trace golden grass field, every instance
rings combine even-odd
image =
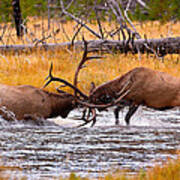
[[[76,68],[82,56],[82,52],[75,52],[64,49],[57,51],[35,51],[27,53],[12,53],[0,54],[0,83],[12,85],[19,85],[26,84],[33,85],[37,87],[42,87],[44,83],[44,80],[48,73],[51,61],[54,65],[53,72],[54,75],[65,79],[72,82]],[[142,66],[161,71],[166,72],[174,76],[180,77],[180,55],[166,55],[163,60],[158,59],[153,55],[141,55],[141,56],[129,54],[126,55],[122,54],[105,54],[103,60],[93,60],[86,63],[87,67],[81,70],[79,77],[79,82],[78,86],[85,92],[88,93],[90,88],[90,83],[93,81],[97,85],[112,79],[132,69],[132,68]],[[103,179],[108,180],[112,179],[117,180],[176,180],[180,179],[180,157],[175,161],[169,161],[168,165],[164,165],[163,167],[157,166],[151,170],[145,172],[140,171],[138,175],[132,177],[120,176],[118,172],[117,175],[108,175]],[[148,38],[155,38],[171,36],[175,37],[180,35],[180,22],[174,23],[161,24],[158,22],[150,22],[138,23],[137,21],[136,25],[138,32],[142,35],[146,34]],[[64,25],[70,37],[72,37],[72,22],[68,22]],[[27,23],[32,30],[34,28],[34,24],[41,24],[41,20],[35,20],[33,19]],[[4,40],[6,44],[22,44],[22,41],[15,38],[13,42]],[[53,83],[46,88],[48,91],[55,91],[55,89],[58,85],[57,83]],[[59,33],[57,38],[58,42],[64,42],[65,40],[64,34]],[[86,34],[84,30],[85,39],[91,39],[92,35]],[[40,40],[41,37],[41,33],[37,30],[35,34]],[[71,175],[68,179],[82,179],[74,176],[76,175]],[[46,42],[54,42],[54,39],[50,39]],[[112,24],[106,26],[114,26],[113,22]],[[66,89],[70,92],[72,90]],[[45,21],[45,25],[48,23]],[[95,25],[90,25],[95,27]]]
[[[75,52],[70,52],[63,50],[54,52],[50,51],[36,52],[20,54],[6,54],[0,55],[0,82],[3,83],[13,85],[30,84],[38,87],[42,87],[44,83],[44,79],[48,74],[50,63],[53,62],[53,73],[54,75],[65,79],[72,82],[76,68],[82,56],[82,52],[77,53]],[[146,56],[148,55],[142,55],[141,60],[139,60],[138,55],[134,55],[112,54],[111,55],[105,54],[103,59],[99,60],[93,60],[86,63],[86,68],[82,69],[79,75],[79,86],[83,91],[88,92],[90,88],[90,83],[93,81],[97,85],[114,78],[130,70],[135,67],[142,66],[148,67],[157,70],[167,72],[172,75],[180,77],[180,60],[178,55],[167,55],[162,62],[162,60],[156,59],[154,55]],[[49,90],[53,91],[57,84],[53,84],[48,87]]]

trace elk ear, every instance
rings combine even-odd
[[[96,88],[96,87],[94,82],[91,82],[90,94],[95,88]]]

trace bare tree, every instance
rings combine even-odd
[[[20,4],[20,0],[12,0],[13,14],[14,19],[15,23],[16,33],[18,37],[22,37],[23,35],[24,28],[22,24],[23,24],[23,22],[21,12]]]

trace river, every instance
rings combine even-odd
[[[19,178],[24,176],[30,179],[58,179],[59,176],[66,177],[72,172],[83,177],[97,178],[103,176],[107,173],[112,173],[118,169],[128,169],[134,172],[140,169],[145,169],[161,163],[169,158],[177,158],[177,150],[180,150],[180,110],[175,108],[164,112],[156,111],[147,108],[141,107],[132,118],[130,126],[126,126],[123,119],[127,109],[120,113],[120,119],[121,121],[119,126],[114,126],[114,116],[112,110],[98,114],[96,126],[92,127],[88,126],[77,128],[77,125],[82,122],[74,119],[82,115],[76,110],[71,112],[67,119],[61,119],[60,117],[47,120],[59,124],[54,126],[54,123],[49,123],[39,126],[26,123],[15,122],[13,123],[0,119],[0,164],[10,169],[3,172],[4,176],[10,173],[11,176]]]

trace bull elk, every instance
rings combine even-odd
[[[77,84],[78,80],[78,74],[84,63],[88,60],[93,58],[87,56],[87,43],[84,39],[84,54],[82,59],[77,68],[74,79],[74,87],[76,87],[74,90],[75,101],[90,110],[86,116],[86,110],[83,117],[84,119],[85,121],[82,125],[88,124],[89,122],[93,122],[93,126],[96,121],[96,113],[95,109],[102,110],[112,106],[116,106],[114,112],[116,121],[114,122],[119,125],[119,111],[124,107],[128,105],[129,109],[125,117],[126,124],[128,125],[132,116],[136,111],[140,105],[146,106],[158,110],[165,110],[170,109],[176,106],[180,106],[180,79],[172,76],[164,72],[157,71],[147,68],[143,67],[139,67],[135,68],[121,76],[113,80],[107,82],[99,86],[92,89],[88,97],[82,100],[77,97]],[[48,83],[52,81],[59,81],[58,78],[53,77]],[[92,114],[92,118],[89,119],[90,114]]]
[[[143,67],[139,67],[133,69],[125,74],[111,81],[105,83],[99,86],[92,91],[89,97],[91,103],[98,104],[105,104],[110,103],[118,105],[114,112],[116,120],[116,124],[119,124],[118,115],[120,109],[125,106],[129,106],[129,110],[126,115],[125,118],[126,123],[129,124],[131,118],[138,108],[140,104],[141,105],[158,110],[165,110],[170,109],[176,106],[180,106],[180,79],[172,76],[166,73],[153,70],[148,68]],[[121,98],[118,100],[119,96]]]
[[[51,63],[48,77],[45,79],[48,80],[44,86],[45,88],[51,81],[57,81],[62,83],[63,85],[68,86],[74,90],[74,95],[63,91],[57,88],[58,93],[49,92],[43,89],[34,87],[29,85],[12,86],[0,84],[0,114],[4,119],[11,120],[18,119],[16,120],[30,119],[34,120],[38,122],[39,118],[51,118],[56,117],[60,115],[62,118],[66,118],[71,110],[78,107],[83,102],[88,100],[88,96],[86,95],[79,89],[74,85],[67,81],[61,78],[57,78],[52,76],[52,69],[53,67]],[[87,51],[86,50],[81,60],[86,59],[86,55]],[[82,120],[86,121],[83,115]],[[92,59],[96,57],[91,57],[88,59]],[[77,73],[81,69],[77,69]],[[75,75],[76,79],[77,81],[77,75]]]
[[[81,101],[87,101],[88,97],[79,89],[74,85],[67,81],[61,78],[57,78],[52,76],[52,69],[53,67],[51,63],[49,74],[45,80],[48,80],[44,86],[44,89],[51,81],[57,81],[61,83],[66,86],[68,86],[74,90],[74,95],[61,90],[57,88],[58,93],[49,92],[43,89],[34,87],[29,85],[12,86],[0,84],[0,114],[4,119],[11,120],[17,119],[18,120],[28,119],[37,120],[37,124],[40,117],[41,118],[51,118],[59,116],[63,118],[67,117],[70,111],[76,108],[81,105]],[[86,51],[82,59],[86,59]],[[82,120],[86,121],[84,117],[82,117]],[[75,79],[77,79],[77,75],[75,75]],[[89,58],[93,59],[94,57]]]

